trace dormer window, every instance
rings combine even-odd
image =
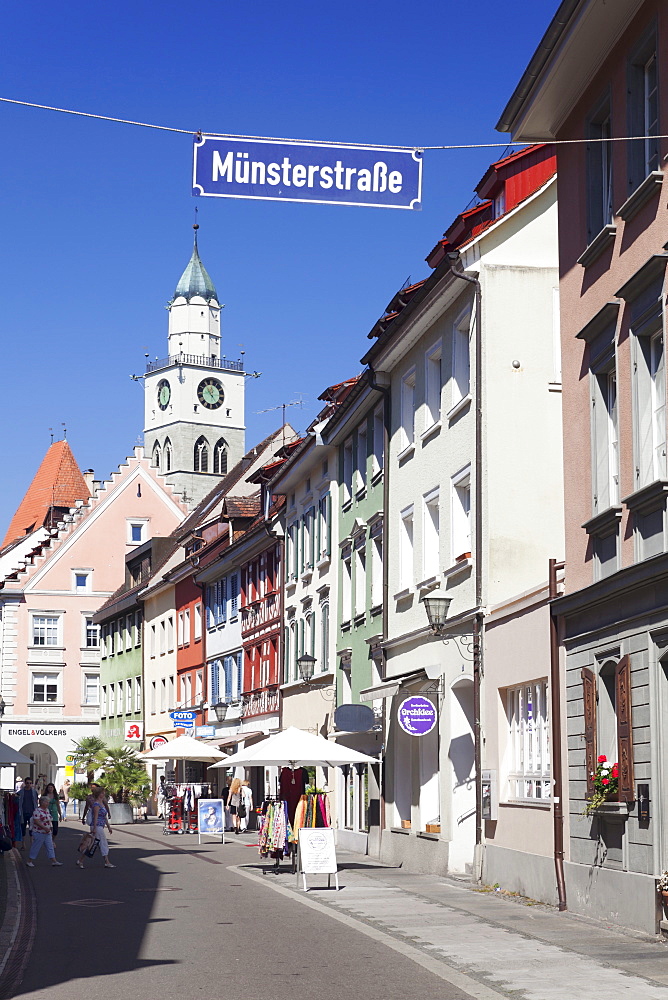
[[[493,204],[494,218],[497,219],[505,213],[505,190],[501,188],[501,190],[494,199]]]

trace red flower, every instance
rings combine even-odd
[[[619,774],[619,771],[617,765],[614,765],[612,769],[611,774],[613,778],[617,778]]]
[[[605,778],[604,778],[600,780],[603,785],[608,785],[609,783],[609,779]]]
[[[606,755],[600,755],[598,758],[598,764],[603,763],[607,761],[607,759]]]

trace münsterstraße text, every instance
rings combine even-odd
[[[268,140],[228,139],[205,135],[194,145],[193,195],[221,197],[406,209],[421,209],[422,156],[419,150],[362,147]]]

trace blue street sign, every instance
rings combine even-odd
[[[195,720],[197,715],[197,711],[190,711],[184,710],[182,711],[174,711],[169,713],[171,719],[172,719],[174,726],[184,728],[192,728],[195,724]]]
[[[422,157],[420,150],[365,147],[263,139],[224,138],[204,135],[194,144],[193,195],[203,196],[377,207],[415,210],[421,208]]]

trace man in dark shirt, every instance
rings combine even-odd
[[[28,828],[31,817],[38,804],[38,797],[32,783],[32,779],[26,778],[21,788],[18,793],[18,805],[21,822],[22,839],[20,847],[23,849],[26,830]]]

